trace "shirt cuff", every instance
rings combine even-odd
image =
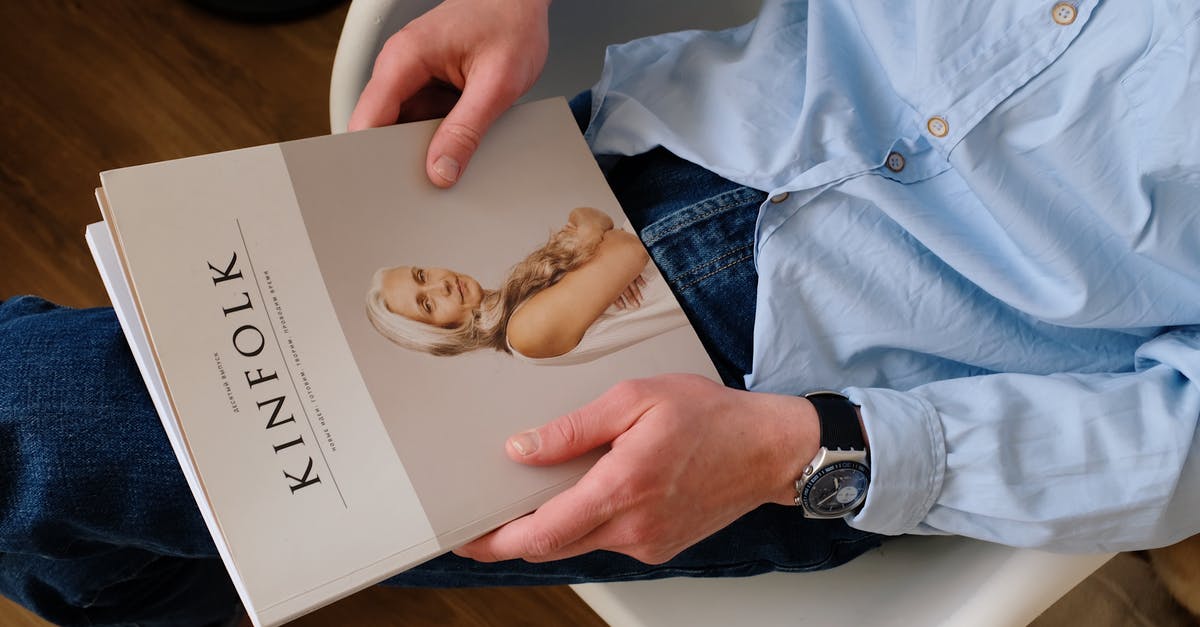
[[[941,491],[946,463],[946,448],[942,428],[935,409],[927,400],[908,393],[876,388],[848,388],[842,392],[859,407],[869,443],[871,474],[866,501],[862,509],[845,520],[850,526],[861,530],[887,535],[898,535],[915,531],[928,513]]]

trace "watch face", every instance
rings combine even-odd
[[[841,461],[823,468],[805,484],[802,496],[806,509],[814,514],[833,517],[843,515],[855,509],[865,498],[869,477],[866,466],[852,461]]]

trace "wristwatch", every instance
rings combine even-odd
[[[843,517],[854,512],[865,500],[870,477],[869,458],[856,407],[847,397],[832,391],[819,391],[804,395],[815,406],[820,426],[820,448],[801,476],[795,480],[795,504],[801,507],[805,517],[827,519]]]

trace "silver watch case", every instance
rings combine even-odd
[[[801,507],[805,517],[824,519],[841,518],[857,510],[865,500],[870,477],[867,452],[863,450],[832,450],[822,447],[795,483],[795,504]]]

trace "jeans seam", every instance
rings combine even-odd
[[[720,262],[728,257],[740,254],[747,249],[751,248],[751,244],[746,244],[738,246],[693,267],[675,274],[677,280],[682,279],[698,272],[707,267]]]
[[[82,608],[89,609],[95,605],[104,593],[114,587],[128,582],[136,578],[151,565],[159,561],[160,556],[153,556],[153,557],[117,579],[110,581],[103,586],[97,589],[91,596],[90,600],[82,604]]]
[[[560,573],[518,572],[497,573],[498,578],[513,577],[525,579],[522,583],[509,585],[547,585],[546,581],[558,583],[601,583],[660,579],[666,576],[715,577],[744,576],[729,572],[748,567],[765,566],[753,574],[764,572],[778,572],[789,573],[818,571],[830,568],[833,562],[840,564],[856,558],[866,551],[878,546],[887,537],[871,534],[863,537],[838,539],[830,541],[824,554],[820,559],[803,564],[789,564],[767,557],[707,563],[702,565],[683,566],[666,564],[660,565],[648,565],[644,568],[624,569],[601,576],[588,575],[582,576],[564,576]],[[430,573],[445,577],[454,577],[460,573],[455,569],[429,568]],[[838,560],[841,551],[849,547],[854,554]]]
[[[712,203],[713,207],[700,214],[689,216],[684,220],[672,224],[661,232],[654,232],[654,227],[661,222],[649,225],[643,230],[644,244],[648,247],[673,234],[698,222],[740,205],[743,196],[748,198],[760,192],[748,187],[742,187],[716,195],[693,204],[692,208]],[[649,236],[645,235],[649,231]],[[730,197],[727,201],[726,197]]]
[[[736,259],[705,274],[679,286],[678,290],[682,292],[689,289],[700,282],[753,257],[753,255],[742,255]],[[748,244],[728,253],[690,270],[682,274],[687,274],[695,271],[704,266],[710,265],[723,258],[740,251],[750,248]]]

